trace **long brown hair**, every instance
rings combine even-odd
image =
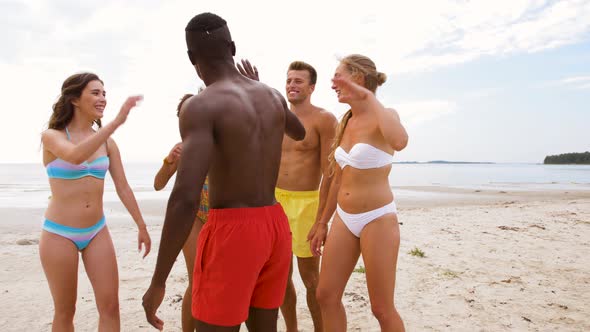
[[[345,65],[348,72],[352,75],[353,79],[362,77],[364,82],[364,87],[374,93],[376,92],[378,86],[380,86],[385,82],[387,78],[386,74],[377,71],[375,63],[368,57],[358,54],[352,54],[341,59],[339,63]],[[328,159],[329,163],[330,175],[333,175],[336,165],[334,155],[336,148],[340,145],[344,131],[348,122],[352,116],[352,111],[349,109],[343,116],[336,129],[336,133]]]
[[[63,82],[60,96],[52,108],[53,112],[49,120],[48,127],[50,129],[56,129],[60,130],[65,128],[71,121],[74,115],[74,106],[72,101],[80,97],[87,84],[92,81],[97,80],[104,84],[103,82],[96,74],[86,72],[72,75]],[[99,129],[102,125],[100,119],[96,119],[94,122],[98,125]]]

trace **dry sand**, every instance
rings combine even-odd
[[[550,191],[437,188],[415,188],[401,188],[397,197],[402,238],[398,266],[395,303],[409,331],[590,331],[590,190],[567,191]],[[43,209],[10,209],[0,209],[1,221],[0,228],[0,326],[2,331],[50,331],[53,311],[51,296],[39,261],[38,246]],[[104,209],[116,249],[119,267],[122,331],[154,331],[145,320],[140,300],[148,285],[155,262],[166,201],[139,201],[154,242],[154,251],[143,261],[136,249],[136,231],[131,219],[120,203],[108,203]],[[348,313],[349,331],[379,331],[378,323],[372,316],[363,273],[355,272],[350,279],[343,300]],[[187,278],[183,259],[180,255],[168,281],[166,296],[159,312],[167,331],[180,331],[180,300],[186,286]],[[77,331],[96,331],[97,317],[92,290],[82,266],[80,266],[77,309],[75,323]],[[305,302],[305,289],[295,271],[295,283],[298,290],[298,312],[301,331],[314,331]],[[414,256],[408,253],[417,247],[426,257]],[[279,330],[284,331],[284,322],[279,318]]]

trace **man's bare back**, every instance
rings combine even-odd
[[[209,218],[199,235],[193,280],[192,314],[196,320],[199,331],[218,331],[222,325],[225,331],[238,331],[240,324],[246,320],[250,331],[276,331],[277,312],[284,294],[275,290],[285,288],[289,268],[291,237],[287,220],[282,208],[275,200],[274,192],[280,162],[282,138],[285,133],[297,141],[305,137],[305,129],[294,114],[290,112],[283,97],[276,91],[261,83],[250,80],[239,73],[234,64],[235,46],[225,21],[215,14],[203,13],[194,17],[185,29],[189,58],[207,88],[184,104],[180,116],[180,130],[183,141],[183,150],[178,167],[176,181],[168,202],[155,271],[149,288],[142,299],[147,319],[154,327],[162,329],[164,323],[155,314],[164,297],[166,280],[174,263],[192,228],[203,183],[209,172]]]
[[[267,86],[242,76],[237,76],[229,80],[218,82],[208,87],[200,94],[192,98],[183,111],[180,123],[185,151],[191,151],[191,145],[196,153],[189,153],[184,161],[196,168],[195,174],[203,175],[209,171],[210,191],[210,207],[215,208],[265,206],[275,204],[274,191],[280,162],[281,142],[286,128],[284,123],[295,120],[286,118],[290,116],[285,110],[286,105],[278,94]],[[194,186],[195,182],[178,175],[188,182],[186,186]],[[301,139],[301,131],[294,137]]]

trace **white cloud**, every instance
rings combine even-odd
[[[452,0],[430,1],[379,1],[363,4],[353,1],[300,1],[292,5],[277,1],[264,0],[232,3],[220,1],[198,6],[194,0],[146,1],[105,1],[93,4],[69,0],[0,1],[0,18],[3,23],[0,40],[7,47],[0,50],[0,90],[9,92],[3,101],[17,125],[0,133],[0,140],[7,142],[25,142],[4,147],[1,161],[38,161],[37,145],[31,148],[31,136],[37,140],[40,127],[47,121],[51,106],[64,79],[75,71],[88,70],[96,71],[105,82],[109,100],[106,120],[112,119],[125,97],[132,93],[142,92],[146,98],[141,108],[133,112],[131,119],[115,134],[127,161],[158,160],[178,138],[174,108],[180,95],[196,90],[200,83],[185,54],[184,27],[193,14],[205,11],[215,12],[227,20],[237,46],[237,58],[248,57],[260,68],[262,80],[282,91],[287,65],[294,60],[304,60],[314,65],[318,71],[318,82],[313,102],[337,114],[343,114],[346,105],[338,104],[330,88],[330,79],[337,64],[337,56],[352,53],[364,53],[375,60],[379,70],[388,74],[428,70],[477,59],[482,56],[492,56],[539,51],[581,41],[590,32],[590,1],[530,1],[522,0],[461,2]],[[454,102],[433,100],[388,105],[397,107],[409,121],[422,122],[457,110]]]
[[[444,116],[457,112],[457,105],[453,102],[445,100],[424,100],[422,101],[410,101],[397,103],[393,107],[397,110],[403,123],[409,126],[415,126],[424,122],[431,121]]]
[[[562,86],[567,87],[572,89],[581,90],[590,89],[590,76],[571,76],[573,77],[568,77],[553,81],[548,82],[540,86]]]
[[[573,83],[571,84],[582,83],[589,83],[590,81],[590,76],[578,76],[574,77],[571,77],[560,80],[560,82],[564,84],[568,84]]]
[[[518,1],[510,0],[489,2],[476,1],[470,2],[463,6],[445,6],[441,9],[441,16],[429,24],[441,27],[423,40],[426,46],[422,49],[410,50],[403,59],[399,70],[405,71],[428,70],[441,66],[465,62],[487,55],[504,55],[521,52],[525,53],[536,52],[577,42],[587,37],[590,29],[590,1],[564,1],[560,2],[538,1]]]

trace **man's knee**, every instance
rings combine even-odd
[[[315,263],[315,258],[298,258],[300,261],[299,268],[299,272],[302,280],[305,287],[308,291],[315,291],[318,285],[319,281],[319,264]]]
[[[302,273],[301,276],[304,285],[307,291],[314,291],[317,289],[319,281],[319,273]]]

